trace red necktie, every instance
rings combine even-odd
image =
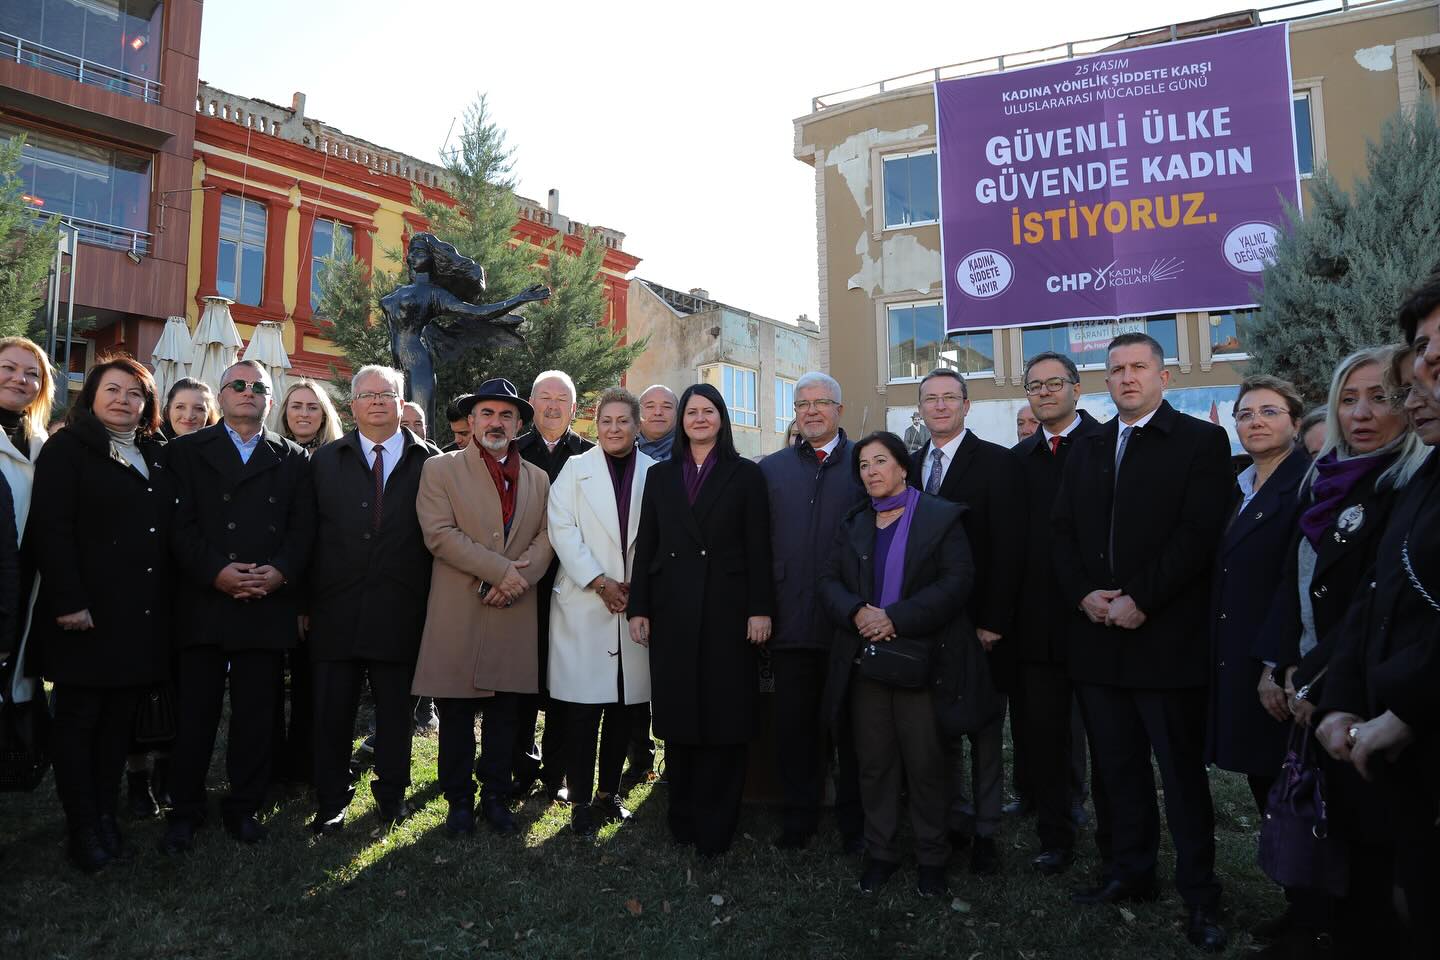
[[[1057,435],[1049,438],[1049,443],[1052,455],[1057,455],[1062,438],[1061,436]]]
[[[823,464],[827,456],[827,452],[822,449],[816,449],[814,452],[819,463]]]
[[[384,466],[383,462],[384,450],[383,446],[376,444],[374,450],[375,458],[372,467],[372,473],[374,484],[374,491],[372,513],[372,531],[376,532],[380,530],[383,508],[384,480]]]

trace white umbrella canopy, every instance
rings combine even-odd
[[[152,352],[151,360],[159,397],[164,401],[174,383],[188,375],[188,367],[192,358],[191,334],[186,318],[182,316],[170,316]]]
[[[276,322],[268,321],[258,324],[243,354],[244,359],[256,361],[263,365],[269,374],[274,394],[268,425],[271,429],[279,430],[280,418],[283,414],[280,405],[287,388],[288,373],[291,363],[284,347],[282,326]]]
[[[242,342],[229,310],[232,300],[218,296],[205,298],[205,308],[194,332],[190,376],[209,384],[218,397],[224,372],[235,362]]]

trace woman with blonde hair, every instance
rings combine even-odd
[[[297,443],[309,453],[326,443],[340,439],[345,431],[333,402],[324,387],[314,380],[302,377],[290,383],[274,414],[280,435]]]

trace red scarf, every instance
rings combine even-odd
[[[503,523],[508,530],[514,515],[521,458],[515,444],[512,440],[507,450],[504,464],[497,461],[485,447],[477,442],[484,462],[500,495]]]

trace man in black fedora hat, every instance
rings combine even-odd
[[[545,522],[549,480],[544,471],[520,457],[514,439],[522,422],[534,412],[509,381],[494,378],[462,402],[473,434],[469,447],[425,461],[415,508],[426,543],[434,558],[426,619],[411,693],[435,698],[440,720],[438,780],[449,806],[445,830],[454,835],[474,832],[475,714],[484,711],[480,763],[481,815],[497,833],[513,833],[516,829],[509,807],[514,742],[521,696],[539,691],[536,585],[553,559]]]

